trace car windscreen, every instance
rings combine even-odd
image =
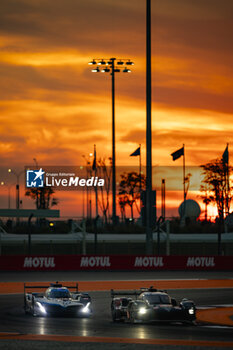
[[[48,297],[51,298],[69,298],[71,297],[69,291],[64,289],[55,289],[51,290],[48,294]]]
[[[147,295],[146,298],[148,300],[149,304],[169,304],[171,303],[170,299],[168,295],[160,294],[150,294],[152,295]]]

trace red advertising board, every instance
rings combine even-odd
[[[35,271],[39,270],[62,271],[89,270],[233,270],[233,256],[161,256],[109,255],[56,255],[52,256],[0,256],[0,271]]]

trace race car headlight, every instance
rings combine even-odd
[[[142,314],[141,315],[146,313],[146,311],[147,311],[145,307],[141,307],[138,312],[140,313],[138,314]]]
[[[85,307],[83,307],[81,311],[84,313],[86,313],[90,312],[89,305],[90,307],[90,302],[88,302]]]
[[[37,306],[38,306],[41,313],[43,314],[47,314],[45,307],[39,302],[37,302]]]
[[[190,315],[193,315],[194,313],[194,308],[193,307],[188,310],[188,311]]]

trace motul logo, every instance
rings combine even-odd
[[[24,268],[30,267],[29,268],[35,267],[33,268],[44,267],[48,268],[51,267],[55,267],[54,257],[25,257],[24,262]]]
[[[134,266],[137,267],[160,267],[164,266],[163,261],[163,257],[136,257],[135,260]]]
[[[98,266],[105,267],[110,267],[111,265],[110,261],[110,257],[109,256],[105,257],[101,257],[95,256],[97,257],[83,257],[81,258],[80,267],[100,267]]]
[[[188,266],[195,267],[213,267],[215,266],[214,257],[188,257],[187,262],[187,268]]]

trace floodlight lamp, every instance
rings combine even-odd
[[[110,72],[110,69],[108,68],[104,68],[100,71],[104,73],[106,72]]]
[[[91,65],[95,65],[96,63],[96,61],[94,59],[87,64]]]
[[[114,69],[114,72],[120,72],[120,70],[121,69],[118,68]]]
[[[126,65],[134,65],[134,63],[133,62],[129,60],[129,61],[126,62]]]
[[[94,67],[96,68],[92,69],[92,72],[99,72],[99,68],[98,67]]]
[[[123,71],[124,73],[128,73],[132,71],[130,70],[125,67]]]
[[[11,173],[12,171],[12,169],[8,169],[8,172]]]
[[[103,60],[100,61],[96,64],[101,65],[105,65],[107,63]]]
[[[112,61],[107,61],[106,65],[107,64],[108,65],[112,65]]]
[[[117,62],[118,65],[123,65],[124,63],[124,62],[120,60],[120,61]]]

